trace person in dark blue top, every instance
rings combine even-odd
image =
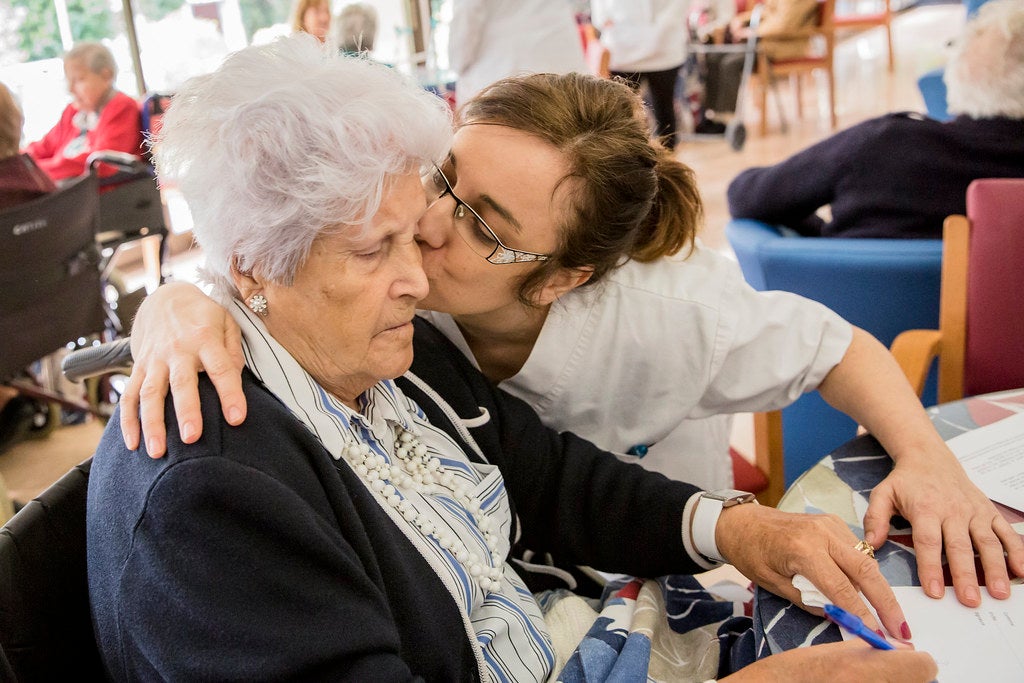
[[[1024,5],[1018,0],[994,0],[986,4],[966,28],[944,75],[949,91],[949,110],[957,117],[944,123],[913,113],[888,114],[851,127],[773,166],[752,168],[740,173],[727,188],[731,216],[787,226],[806,236],[875,238],[941,238],[943,221],[948,215],[965,213],[966,188],[974,179],[992,177],[1024,177]],[[830,206],[830,217],[819,216],[819,209]]]

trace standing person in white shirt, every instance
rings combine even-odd
[[[460,104],[468,101],[486,86],[504,77],[530,73],[563,73],[587,71],[582,45],[573,10],[567,0],[453,0],[448,51],[450,66],[456,73],[456,101]]]
[[[612,75],[624,78],[637,90],[646,82],[657,126],[656,135],[667,148],[674,149],[676,142],[676,127],[675,94],[678,73],[686,58],[688,33],[687,22],[691,0],[591,0],[591,21],[601,34],[601,40],[610,52],[610,68]]]
[[[1014,574],[1024,575],[1024,544],[983,493],[974,486],[933,426],[890,354],[879,342],[819,304],[789,293],[753,291],[731,262],[694,242],[703,212],[692,171],[659,144],[650,142],[642,105],[624,84],[583,75],[542,74],[498,82],[463,107],[450,154],[425,181],[427,212],[419,223],[420,248],[431,291],[419,306],[493,383],[531,404],[547,426],[583,435],[604,449],[621,453],[641,444],[650,448],[637,464],[708,489],[729,486],[728,413],[777,409],[813,389],[876,436],[896,462],[892,473],[874,491],[865,520],[868,541],[878,547],[885,541],[891,516],[898,512],[912,523],[922,584],[934,598],[943,594],[941,552],[944,546],[959,599],[971,607],[980,603],[972,546],[980,551],[990,594],[1003,599],[1010,594],[1004,547]],[[224,413],[233,425],[243,421],[246,406],[239,387],[238,331],[228,315],[190,285],[180,283],[159,289],[145,301],[132,331],[136,365],[122,404],[123,429],[129,448],[140,441],[136,407],[141,391],[142,423],[150,455],[164,453],[163,399],[170,379],[181,433],[190,443],[203,431],[195,388],[197,370],[205,369],[219,389]]]

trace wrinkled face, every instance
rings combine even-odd
[[[566,172],[566,164],[560,152],[546,142],[527,133],[503,126],[476,124],[461,127],[455,134],[450,158],[441,167],[458,197],[472,207],[494,232],[498,239],[510,248],[544,254],[552,254],[558,243],[556,225],[568,206],[567,183],[561,182]],[[471,247],[455,228],[456,203],[450,195],[443,197],[431,206],[420,222],[420,244],[423,255],[423,266],[430,283],[430,291],[419,307],[457,315],[485,314],[520,305],[517,298],[518,283],[524,275],[539,267],[539,263],[492,264]]]
[[[316,37],[322,42],[325,40],[330,24],[331,18],[329,5],[326,3],[309,6],[304,12],[302,18],[302,25],[304,31]]]
[[[81,60],[73,59],[65,62],[64,67],[68,89],[72,96],[75,105],[80,111],[95,112],[103,98],[113,85],[112,75],[106,70],[99,74],[92,72]]]
[[[348,234],[359,230],[342,227],[339,234],[326,233],[315,241],[308,258],[299,268],[291,287],[265,282],[263,292],[268,301],[268,315],[263,319],[269,331],[323,387],[345,402],[353,400],[379,380],[400,376],[411,365],[413,328],[411,322],[418,301],[426,295],[427,286],[415,237],[417,222],[424,212],[424,197],[419,172],[394,177],[379,210],[363,234],[354,238]]]

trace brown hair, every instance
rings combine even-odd
[[[560,240],[552,258],[528,274],[520,283],[519,298],[525,303],[560,268],[589,268],[594,271],[587,285],[599,282],[607,273],[631,259],[646,263],[692,247],[697,229],[703,221],[703,210],[693,171],[659,143],[651,140],[643,103],[625,83],[577,73],[563,75],[539,74],[504,79],[490,85],[459,111],[459,124],[498,124],[531,134],[553,145],[566,157],[569,169],[564,181],[570,182],[571,209],[559,222]]]
[[[318,7],[325,4],[330,12],[330,7],[329,0],[296,0],[292,9],[291,20],[290,20],[292,31],[296,33],[304,31],[303,22],[304,15],[307,10],[312,7]]]
[[[23,115],[12,94],[4,84],[0,83],[0,159],[4,159],[18,154],[23,126]]]

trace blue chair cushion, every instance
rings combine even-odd
[[[734,219],[726,226],[726,235],[735,252],[745,278],[755,289],[793,292],[826,305],[850,322],[872,334],[888,347],[903,330],[922,328],[937,329],[941,275],[942,240],[814,238],[784,236],[782,228],[751,220]],[[782,411],[786,486],[833,449],[856,435],[855,421],[827,405],[816,391],[804,396]],[[934,376],[926,386],[924,398],[926,405],[935,402]]]
[[[927,115],[935,120],[946,121],[953,118],[947,111],[947,89],[943,79],[944,69],[938,68],[923,75],[916,81],[924,101]]]

